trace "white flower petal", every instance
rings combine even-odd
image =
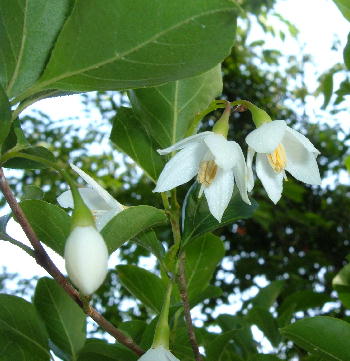
[[[170,351],[161,346],[158,347],[149,349],[149,350],[138,359],[138,361],[181,361],[175,357]]]
[[[84,295],[89,295],[96,291],[104,281],[108,268],[108,251],[105,243],[99,232],[92,226],[85,227],[75,227],[69,236],[66,242],[64,255],[66,268],[70,279]]]
[[[254,178],[252,166],[254,156],[256,152],[252,149],[253,148],[248,147],[247,158],[247,191],[250,192],[251,192],[254,186]]]
[[[285,133],[285,137],[286,136],[290,135],[294,137],[296,141],[300,142],[309,152],[312,152],[316,154],[316,155],[320,154],[320,153],[314,146],[307,137],[295,130],[289,127],[287,127],[287,132]]]
[[[214,133],[207,131],[205,132],[199,133],[195,135],[186,138],[178,142],[167,148],[157,150],[160,155],[162,155],[170,153],[176,150],[182,149],[186,147],[191,144],[200,142],[207,136]]]
[[[218,134],[212,133],[205,138],[204,141],[207,146],[214,157],[215,162],[219,168],[227,169],[231,169],[234,165],[236,161],[236,157],[235,148],[232,148],[232,144],[223,136]]]
[[[109,221],[119,213],[122,212],[118,209],[114,208],[114,209],[107,211],[97,211],[93,212],[95,216],[96,224],[96,228],[100,231],[102,230]]]
[[[165,166],[163,170],[158,179],[156,187],[153,192],[163,192],[174,188],[189,181],[192,178],[198,173],[199,165],[205,154],[207,150],[204,144],[199,143],[195,143],[189,145],[183,149],[174,156],[170,160]]]
[[[283,172],[277,173],[273,170],[269,163],[265,154],[259,154],[258,152],[256,159],[256,170],[258,178],[260,179],[270,199],[276,204],[281,197],[282,192],[283,188]]]
[[[272,153],[281,141],[287,128],[286,124],[284,120],[276,120],[266,123],[265,123],[247,135],[246,140],[247,144],[257,152],[260,153]]]
[[[102,187],[91,177],[78,167],[73,164],[69,164],[75,172],[76,172],[91,186],[100,196],[109,206],[111,208],[118,208],[122,211],[124,209],[122,205],[116,200]]]
[[[286,133],[282,143],[286,151],[287,161],[286,170],[293,175],[292,176],[298,180],[308,184],[317,185],[321,184],[321,180],[318,167],[316,160],[316,155],[312,152],[307,150],[303,143],[300,142],[298,138],[295,137],[296,134]]]
[[[234,179],[232,170],[219,169],[215,178],[210,186],[204,188],[204,192],[207,200],[209,209],[212,215],[220,222],[225,211],[231,199],[234,186]]]
[[[72,194],[70,190],[63,192],[59,197],[58,195],[57,200],[60,206],[64,208],[74,208],[74,204]]]
[[[233,172],[235,181],[239,190],[242,200],[246,203],[250,205],[251,203],[248,197],[247,190],[247,169],[244,156],[241,148],[238,143],[234,142],[235,141],[231,141],[229,142],[231,146],[235,151],[236,159],[237,159],[234,167],[233,168]]]

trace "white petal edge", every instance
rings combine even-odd
[[[223,136],[218,134],[213,133],[206,137],[204,141],[207,146],[212,154],[216,163],[218,167],[227,170],[233,168],[233,167],[237,160],[236,149],[235,147],[233,148],[231,143]]]
[[[161,346],[158,346],[160,347],[150,349],[137,360],[140,361],[181,361],[175,357],[170,351]]]
[[[108,211],[97,211],[95,214],[96,228],[100,231],[105,227],[108,222],[118,214],[122,211],[118,209],[115,208]]]
[[[251,205],[251,203],[248,197],[247,190],[247,168],[243,152],[239,144],[233,141],[230,141],[230,146],[235,149],[235,152],[237,160],[233,168],[233,172],[234,178],[240,193],[242,200],[246,203],[250,205]]]
[[[116,200],[102,187],[91,177],[78,167],[73,164],[70,164],[70,165],[74,171],[90,185],[110,207],[111,208],[117,208],[123,211],[124,207]]]
[[[321,180],[315,153],[308,151],[300,141],[292,134],[286,133],[282,143],[286,151],[287,158],[287,162],[286,169],[292,176],[298,180],[308,184],[315,185],[321,185]]]
[[[289,134],[292,136],[299,142],[309,151],[315,153],[316,155],[320,154],[320,151],[316,148],[314,146],[309,139],[299,132],[289,127],[287,127],[287,132],[285,135]]]
[[[204,188],[204,192],[207,200],[209,209],[212,215],[220,222],[225,211],[231,199],[233,191],[234,185],[234,179],[232,170],[227,170],[219,169],[216,176],[214,180],[210,186]]]
[[[207,150],[204,144],[195,143],[189,145],[178,153],[168,161],[161,173],[159,177],[157,182],[156,187],[152,192],[162,192],[167,191],[187,182],[191,179],[198,173],[199,165],[205,154]]]
[[[176,150],[182,149],[186,147],[191,144],[200,142],[206,137],[214,132],[206,131],[186,138],[178,142],[167,148],[163,149],[159,149],[157,150],[160,155],[164,155],[172,152]]]
[[[277,173],[273,170],[269,163],[265,154],[257,154],[256,159],[256,170],[258,178],[261,180],[262,184],[272,202],[276,204],[280,199],[282,194],[283,186],[283,172]]]
[[[287,126],[284,120],[277,120],[266,123],[249,133],[245,140],[247,144],[257,152],[260,153],[272,153],[281,141],[287,128]]]
[[[253,168],[252,170],[253,164],[253,159],[256,152],[252,149],[253,148],[248,147],[247,158],[247,191],[250,192],[251,192],[254,186],[254,181]]]

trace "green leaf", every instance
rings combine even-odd
[[[122,330],[123,332],[133,339],[136,343],[140,343],[143,334],[147,326],[147,323],[143,321],[137,320],[131,320],[133,321],[129,321],[123,322],[118,324],[118,329]]]
[[[125,153],[133,159],[155,183],[165,164],[165,159],[156,152],[157,147],[148,132],[143,128],[139,119],[135,115],[132,109],[122,107],[119,108],[116,116],[113,121],[113,127],[111,133],[110,138],[117,148]]]
[[[187,136],[192,135],[198,125],[195,121],[195,115],[207,108],[211,101],[222,92],[222,83],[221,66],[219,65],[209,71],[198,76],[165,84],[157,87],[133,90],[129,92],[129,97],[136,115],[140,118],[142,124],[162,148],[166,148]]]
[[[274,303],[282,291],[286,281],[280,280],[276,281],[273,281],[267,286],[261,289],[257,295],[252,299],[252,304],[256,306],[259,306],[268,310]]]
[[[222,289],[219,287],[211,285],[208,285],[202,292],[197,295],[193,295],[190,300],[190,304],[191,308],[192,308],[201,303],[205,300],[208,299],[216,298],[220,297],[223,293]]]
[[[111,253],[118,249],[123,243],[135,237],[142,232],[150,228],[167,222],[167,218],[165,214],[162,210],[149,206],[142,205],[128,208],[118,214],[113,218],[108,223],[103,229],[101,233],[108,247],[109,253]]]
[[[8,168],[17,169],[44,169],[49,167],[42,163],[41,163],[23,158],[17,157],[19,158],[13,158],[9,160],[4,163],[4,167]],[[46,148],[41,146],[37,146],[35,147],[31,147],[26,149],[21,152],[26,153],[32,155],[37,156],[52,162],[56,162],[54,155]]]
[[[350,156],[347,156],[344,163],[345,163],[346,168],[348,171],[349,173],[350,171]]]
[[[165,296],[166,290],[166,286],[160,278],[154,274],[146,270],[136,266],[130,265],[121,265],[116,267],[117,271],[120,281],[125,288],[135,297],[139,299],[144,305],[148,307],[156,313],[160,313],[163,303]]]
[[[331,99],[333,92],[333,75],[335,75],[331,72],[329,73],[327,73],[322,80],[321,87],[324,97],[324,102],[322,106],[322,109],[325,109],[329,103]]]
[[[15,96],[28,88],[38,79],[44,68],[57,36],[69,12],[72,3],[71,0],[20,0],[16,1],[10,0],[0,0],[1,15],[0,20],[0,71],[1,75],[0,79],[9,97]]]
[[[130,0],[108,0],[101,2],[93,0],[76,0],[72,13],[59,36],[46,69],[37,86],[36,90],[52,88],[81,91],[126,89],[130,88],[147,87],[199,74],[210,69],[223,60],[229,53],[234,41],[237,7],[235,3],[227,0],[218,0],[189,2],[185,0],[170,1],[150,0],[134,0],[131,4]],[[142,23],[134,20],[142,18]],[[97,28],[96,24],[104,24]]]
[[[216,361],[220,360],[223,354],[228,343],[232,340],[233,340],[237,332],[237,330],[232,330],[225,332],[215,337],[215,338],[212,342],[207,345],[206,352],[208,361]]]
[[[84,347],[79,354],[78,361],[132,361],[136,361],[138,357],[131,351],[120,345],[114,344],[109,344],[102,340],[94,339],[89,339]]]
[[[6,233],[6,231],[7,225],[12,216],[12,214],[10,213],[6,215],[0,217],[0,233]]]
[[[348,264],[342,268],[334,278],[332,282],[332,284],[333,288],[337,291],[338,295],[339,298],[345,307],[350,308],[350,264]]]
[[[133,241],[144,248],[148,251],[152,253],[157,257],[160,262],[163,262],[163,259],[165,255],[165,250],[162,244],[158,239],[154,231],[152,230],[150,231],[141,233],[136,237],[131,241]]]
[[[252,205],[250,206],[243,202],[238,191],[234,191],[233,195],[220,223],[210,214],[208,207],[207,202],[204,196],[198,199],[198,195],[199,187],[197,183],[194,183],[189,190],[186,196],[183,207],[183,238],[186,242],[189,239],[214,230],[223,226],[234,222],[234,221],[251,217],[254,211],[257,207],[257,203],[252,199]]]
[[[224,256],[225,252],[224,246],[222,241],[220,238],[209,233],[189,242],[185,248],[186,260],[186,265],[185,269],[187,282],[188,294],[190,300],[195,298],[206,289],[218,264]]]
[[[63,256],[64,252],[65,243],[70,231],[71,219],[67,214],[67,213],[57,206],[40,200],[27,200],[20,203],[21,207],[34,230],[40,240],[55,251],[60,255]]]
[[[274,355],[264,354],[258,354],[260,355],[255,355],[250,357],[249,360],[250,361],[280,361],[281,359]]]
[[[350,69],[350,33],[348,34],[347,43],[345,47],[343,53],[345,66],[346,66],[349,71]]]
[[[338,7],[339,9],[342,13],[345,18],[349,21],[350,21],[350,5],[348,0],[333,0]]]
[[[58,356],[63,359],[69,361],[76,358],[79,350],[84,346],[86,335],[86,316],[80,308],[58,284],[54,279],[44,277],[40,279],[37,284],[34,297],[34,304],[38,312],[45,324],[52,344],[55,345],[53,349]]]
[[[42,199],[44,195],[43,191],[38,187],[34,185],[27,185],[23,186],[23,193],[22,200],[42,200]]]
[[[48,336],[44,327],[36,312],[34,306],[30,303],[21,298],[12,295],[0,294],[0,353],[1,361],[12,361],[16,360],[31,361],[50,361],[50,355],[48,345]]]
[[[342,320],[330,317],[320,316],[310,318],[306,318],[296,322],[282,329],[281,333],[302,348],[317,356],[323,357],[328,361],[348,361],[350,358],[350,345],[348,341],[350,337],[350,324]]]
[[[10,131],[11,125],[11,108],[8,97],[4,91],[3,87],[0,84],[0,147],[8,135]],[[0,34],[0,38],[1,40],[1,36]]]
[[[250,310],[247,316],[247,319],[251,324],[255,324],[264,334],[269,340],[273,346],[277,347],[281,341],[281,337],[279,332],[277,323],[269,311],[264,308],[256,306]]]

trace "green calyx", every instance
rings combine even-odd
[[[265,123],[272,121],[271,117],[263,110],[256,106],[252,103],[248,101],[244,100],[238,100],[231,103],[232,106],[239,105],[240,105],[247,109],[251,112],[253,121],[256,127],[258,127]]]
[[[165,348],[165,349],[169,349],[169,344],[170,330],[168,322],[171,296],[173,285],[172,281],[169,282],[164,302],[158,321],[155,331],[155,333],[153,341],[152,348],[155,348],[161,346]]]
[[[213,127],[212,131],[217,134],[222,134],[226,139],[228,134],[229,128],[229,119],[231,111],[231,104],[228,102],[226,102],[226,106],[224,111],[222,115],[218,121],[217,121]]]

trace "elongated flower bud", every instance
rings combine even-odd
[[[170,351],[161,346],[157,346],[159,347],[149,349],[145,354],[141,356],[138,361],[179,361]]]
[[[108,251],[105,243],[101,235],[92,224],[87,226],[78,226],[74,227],[66,242],[64,255],[66,267],[69,277],[74,284],[80,291],[83,295],[90,295],[97,290],[104,280],[107,273],[108,265]]]

